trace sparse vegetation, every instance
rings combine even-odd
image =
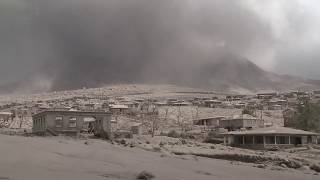
[[[314,164],[310,166],[310,170],[311,169],[317,172],[320,172],[320,164]]]
[[[171,130],[168,134],[167,136],[170,137],[175,138],[179,138],[180,136],[180,134],[174,130]]]
[[[298,106],[296,114],[295,113],[293,120],[288,125],[298,129],[301,129],[309,131],[320,132],[320,104],[311,103],[309,102],[304,102],[306,103],[302,103]]]
[[[210,131],[207,135],[204,141],[206,143],[216,144],[220,144],[223,143],[223,139],[222,141],[221,136],[218,132],[214,131]]]
[[[253,116],[255,115],[255,113],[254,109],[245,108],[244,110],[243,108],[242,114],[247,114]]]

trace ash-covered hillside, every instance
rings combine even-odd
[[[199,2],[166,0],[156,1],[142,0],[137,2],[130,0],[109,0],[105,1],[97,0],[73,0],[69,1],[61,0],[31,0],[27,4],[24,0],[9,1],[0,1],[1,13],[0,24],[6,25],[0,28],[0,57],[1,61],[0,72],[0,93],[25,93],[79,89],[86,87],[98,87],[108,84],[127,83],[164,84],[172,84],[228,91],[233,89],[254,91],[268,89],[279,90],[313,86],[316,81],[307,81],[297,78],[286,76],[281,76],[262,70],[253,63],[261,62],[274,44],[274,37],[269,22],[265,22],[253,11],[240,1],[203,1]],[[243,57],[252,57],[249,62]]]
[[[199,70],[199,72],[193,74],[193,78],[192,85],[195,85],[203,87],[212,88],[218,90],[247,90],[255,92],[258,91],[269,90],[278,91],[295,90],[316,89],[319,85],[319,81],[315,80],[303,79],[303,78],[287,75],[281,75],[271,72],[266,71],[256,65],[252,62],[244,58],[229,54],[224,54],[221,58],[215,61],[204,64]]]
[[[182,63],[174,63],[170,66],[159,70],[160,67],[155,64],[150,63],[147,68],[143,68],[131,69],[130,73],[122,72],[125,70],[115,71],[109,71],[111,64],[107,63],[99,67],[98,73],[94,68],[92,69],[88,66],[88,71],[84,71],[83,74],[75,76],[71,71],[69,77],[60,81],[63,82],[53,82],[36,74],[21,81],[0,86],[0,91],[2,94],[19,93],[32,93],[47,92],[61,90],[67,90],[80,89],[84,87],[90,88],[101,87],[110,84],[117,84],[121,83],[132,84],[136,83],[145,84],[171,84],[180,86],[228,92],[253,92],[270,90],[275,91],[317,89],[320,84],[318,80],[310,80],[287,75],[280,75],[263,70],[252,62],[244,58],[235,55],[231,53],[219,52],[213,59],[201,60],[203,63],[194,63],[190,65]],[[116,68],[122,68],[120,66]]]

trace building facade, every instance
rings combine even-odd
[[[284,148],[288,148],[297,146],[301,146],[309,144],[318,144],[319,134],[311,132],[295,129],[283,127],[268,127],[266,128],[261,128],[253,130],[245,131],[235,131],[229,132],[224,134],[224,141],[225,145],[254,149],[263,149]]]
[[[33,116],[33,127],[32,129],[34,134],[41,135],[51,134],[52,135],[60,135],[60,134],[73,136],[77,136],[81,131],[93,132],[97,135],[107,138],[111,138],[111,114],[108,112],[100,112],[78,111],[65,111],[47,110],[34,115]]]
[[[220,120],[220,128],[224,128],[229,130],[230,131],[238,130],[243,129],[253,129],[261,127],[263,127],[264,123],[261,119],[254,117],[250,115],[244,114],[245,115],[240,115],[234,116],[230,118]]]

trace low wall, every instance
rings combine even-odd
[[[239,147],[242,148],[258,150],[271,149],[285,149],[302,146],[304,145],[298,145],[298,146],[291,144],[264,144],[266,145],[262,144],[244,144],[246,145],[240,144],[234,144],[231,146],[235,147]]]

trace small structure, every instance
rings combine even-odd
[[[131,125],[131,130],[132,134],[138,135],[142,135],[142,123],[135,123]]]
[[[287,100],[283,100],[279,99],[281,100],[270,100],[266,102],[265,102],[267,106],[267,109],[270,110],[281,110],[285,109],[288,103]]]
[[[260,99],[271,99],[277,96],[277,93],[275,92],[271,92],[269,93],[261,93],[257,94],[257,98]]]
[[[245,95],[228,95],[227,97],[226,95],[226,100],[231,101],[239,101],[245,98],[247,96]]]
[[[110,105],[110,112],[113,114],[125,114],[129,112],[129,107],[126,105],[120,104],[122,105],[118,104],[120,105]]]
[[[320,98],[320,90],[317,90],[313,91],[313,96],[316,98]]]
[[[240,109],[244,109],[246,107],[246,103],[242,102],[238,102],[240,103],[234,104],[234,108]]]
[[[204,104],[205,107],[214,108],[220,107],[222,105],[222,101],[216,100],[206,100],[205,99]]]
[[[167,106],[169,105],[165,102],[156,102],[155,105],[159,107],[162,106]]]
[[[33,120],[33,127],[32,129],[34,134],[41,135],[51,134],[52,135],[60,135],[60,134],[73,136],[77,136],[83,129],[87,129],[89,131],[93,131],[92,128],[94,128],[94,134],[106,138],[111,138],[111,114],[108,112],[102,112],[80,111],[64,111],[48,110],[39,113],[32,116]]]
[[[267,127],[265,128],[261,128],[253,130],[245,131],[235,131],[224,133],[224,144],[239,147],[254,149],[263,149],[284,148],[288,148],[296,146],[300,146],[308,144],[317,144],[318,142],[317,137],[318,139],[319,134],[311,132],[295,129],[283,127]]]
[[[223,118],[224,119],[226,118],[221,116],[217,117],[212,117],[197,119],[193,121],[193,125],[200,126],[204,127],[204,129],[213,129],[219,127],[220,122]]]
[[[172,103],[172,106],[191,106],[192,104],[188,102],[181,101],[179,102]]]
[[[0,112],[0,128],[4,127],[8,127],[9,125],[9,121],[12,120],[13,116],[13,113],[11,112]]]
[[[6,120],[10,120],[8,119],[12,118],[13,114],[12,112],[0,112],[0,119]]]
[[[224,128],[229,130],[230,131],[244,129],[252,129],[256,128],[263,127],[263,120],[260,119],[247,114],[242,114],[244,115],[235,115],[230,118],[220,120],[220,128]]]

